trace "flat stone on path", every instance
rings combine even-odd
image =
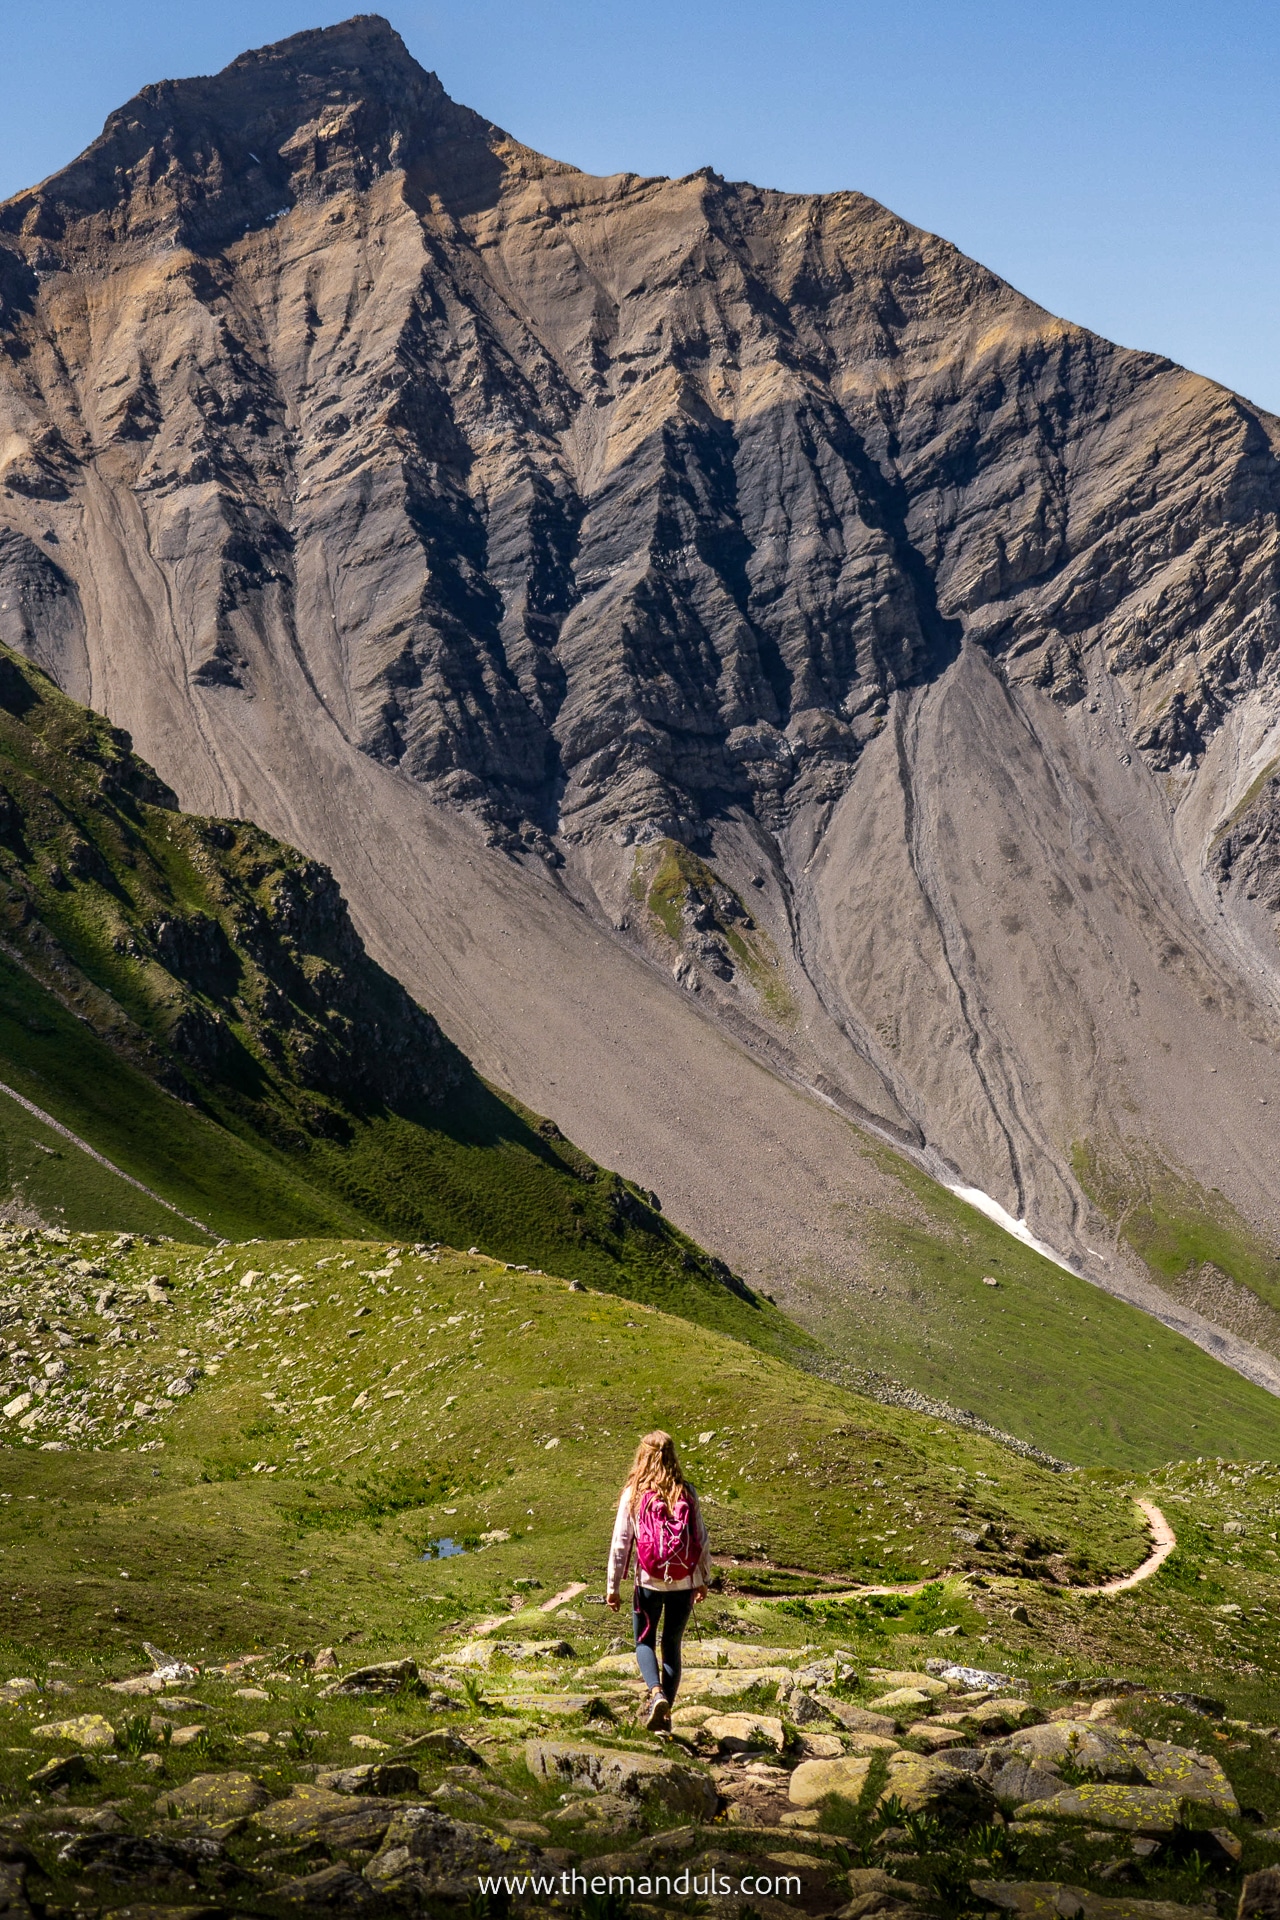
[[[702,1723],[702,1731],[716,1740],[720,1753],[748,1752],[768,1747],[781,1753],[786,1745],[783,1723],[777,1717],[748,1713],[709,1715]]]
[[[815,1697],[825,1711],[849,1732],[877,1734],[887,1737],[893,1736],[897,1728],[897,1720],[889,1716],[875,1713],[828,1695],[819,1693]]]
[[[838,1759],[803,1761],[789,1776],[788,1797],[792,1805],[801,1808],[815,1806],[829,1794],[856,1803],[860,1798],[865,1787],[872,1763],[869,1756],[848,1756]]]
[[[1092,1783],[1070,1788],[1015,1810],[1015,1819],[1025,1811],[1040,1819],[1061,1819],[1085,1821],[1094,1826],[1115,1830],[1160,1836],[1170,1834],[1182,1823],[1183,1801],[1180,1793],[1166,1789],[1109,1783]]]
[[[870,1711],[883,1713],[909,1709],[913,1712],[929,1705],[934,1696],[920,1688],[912,1687],[900,1687],[884,1694],[870,1703]]]
[[[871,1668],[867,1675],[868,1681],[890,1688],[900,1689],[908,1688],[920,1691],[931,1697],[940,1697],[949,1693],[951,1689],[947,1682],[925,1672]]]

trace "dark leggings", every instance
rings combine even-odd
[[[693,1604],[691,1589],[665,1590],[650,1589],[636,1584],[633,1597],[633,1616],[636,1658],[642,1678],[651,1690],[660,1687],[669,1704],[674,1702],[681,1674],[681,1641]],[[661,1639],[662,1674],[659,1680],[657,1653],[659,1618],[662,1622]]]

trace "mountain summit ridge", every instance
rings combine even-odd
[[[598,1155],[675,1198],[684,1223],[758,1281],[855,1316],[870,1269],[845,1224],[852,1195],[874,1186],[854,1138],[811,1095],[993,1196],[1105,1286],[1149,1285],[1124,1223],[1168,1173],[1270,1236],[1280,1232],[1280,1155],[1271,1117],[1280,987],[1269,873],[1280,569],[1280,424],[1214,384],[1056,319],[949,246],[858,194],[782,195],[701,171],[680,179],[590,176],[537,155],[450,98],[376,15],[246,54],[216,77],[146,88],[75,164],[0,208],[0,635],[128,729],[189,808],[248,816],[334,867],[371,948],[481,1066]],[[797,1181],[786,1224],[775,1209],[779,1140]]]

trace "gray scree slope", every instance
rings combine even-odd
[[[595,178],[540,156],[448,98],[381,19],[368,16],[243,56],[218,76],[145,88],[71,167],[0,207],[0,634],[121,725],[192,809],[248,815],[334,866],[369,945],[487,1071],[605,1160],[656,1187],[678,1220],[796,1308],[862,1284],[861,1253],[838,1224],[850,1202],[893,1198],[850,1115],[1003,1204],[1097,1280],[1134,1294],[1148,1287],[1072,1174],[1076,1142],[1114,1165],[1160,1159],[1224,1193],[1262,1232],[1280,1232],[1275,1054],[1280,853],[1276,676],[1278,421],[1212,383],[1053,318],[976,264],[861,195],[784,196],[701,172],[684,179]]]

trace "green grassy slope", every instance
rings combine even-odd
[[[1189,1177],[1132,1154],[1108,1160],[1082,1143],[1073,1152],[1073,1167],[1086,1191],[1160,1282],[1175,1282],[1206,1266],[1216,1268],[1272,1310],[1280,1309],[1280,1257],[1219,1192],[1208,1193]]]
[[[841,1304],[809,1320],[810,1327],[856,1368],[895,1376],[1075,1463],[1148,1466],[1202,1452],[1280,1459],[1280,1400],[1236,1375],[1186,1339],[1032,1252],[919,1172],[885,1153],[884,1160],[914,1201],[913,1215],[859,1217],[850,1230],[871,1238],[879,1285],[860,1299],[856,1327]]]
[[[220,1235],[367,1233],[484,1244],[492,1254],[658,1303],[772,1346],[803,1350],[806,1339],[662,1217],[652,1197],[596,1165],[552,1126],[483,1084],[432,1021],[363,951],[331,874],[247,824],[186,816],[117,730],[67,699],[31,665],[0,648],[0,1078],[171,1204]],[[30,1131],[8,1173],[10,1203],[71,1225],[155,1229],[164,1210],[66,1145],[52,1169],[31,1170]]]
[[[352,1241],[262,1243],[200,1252],[175,1243],[119,1249],[105,1235],[59,1247],[33,1234],[0,1257],[0,1301],[23,1353],[0,1362],[3,1405],[29,1391],[32,1403],[0,1421],[6,1443],[0,1543],[22,1563],[0,1593],[0,1637],[89,1655],[99,1638],[173,1640],[194,1650],[364,1628],[409,1637],[432,1620],[432,1601],[485,1601],[513,1575],[600,1580],[616,1496],[638,1432],[660,1422],[675,1433],[701,1489],[717,1551],[844,1578],[907,1579],[957,1564],[1081,1580],[1128,1568],[1146,1551],[1134,1510],[1107,1487],[1030,1465],[982,1438],[870,1402],[719,1334],[623,1300],[462,1254],[420,1254]],[[493,1531],[511,1538],[449,1562],[420,1559],[445,1534],[473,1549]],[[67,1370],[50,1384],[45,1359]]]
[[[0,1250],[0,1302],[12,1344],[0,1390],[33,1401],[2,1421],[0,1657],[15,1672],[49,1672],[51,1659],[120,1672],[137,1663],[144,1637],[192,1659],[347,1640],[424,1655],[480,1611],[509,1611],[514,1581],[535,1582],[539,1599],[578,1579],[598,1595],[617,1488],[638,1432],[659,1421],[675,1433],[703,1498],[717,1554],[809,1572],[789,1581],[768,1567],[724,1566],[725,1589],[817,1589],[819,1577],[880,1582],[968,1569],[970,1586],[932,1585],[915,1600],[855,1603],[820,1598],[771,1601],[769,1637],[837,1635],[840,1645],[915,1635],[913,1665],[936,1648],[1029,1674],[1111,1671],[1261,1702],[1280,1677],[1266,1619],[1280,1597],[1274,1530],[1280,1513],[1280,1469],[1208,1461],[1134,1479],[1109,1471],[1054,1475],[975,1435],[866,1400],[717,1334],[621,1300],[441,1249],[435,1257],[355,1241],[261,1243],[212,1250],[29,1236]],[[1154,1491],[1180,1533],[1179,1551],[1149,1586],[1103,1601],[1079,1586],[1137,1565],[1148,1548],[1131,1496]],[[512,1630],[536,1638],[546,1617],[515,1610]],[[458,1557],[433,1556],[443,1536],[465,1547]],[[943,1626],[960,1626],[961,1644],[930,1638]],[[49,1383],[49,1358],[68,1369]]]

